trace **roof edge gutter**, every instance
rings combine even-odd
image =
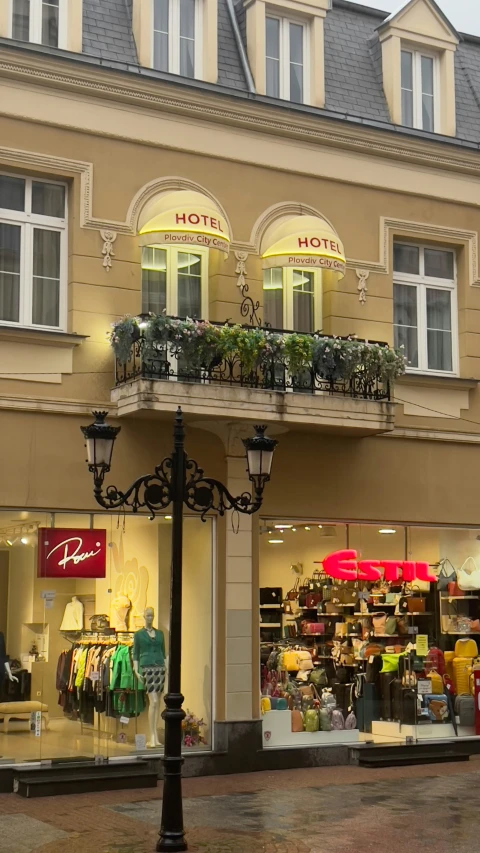
[[[233,3],[233,0],[226,0],[229,13],[233,30],[243,69],[247,83],[247,86],[250,94],[256,94],[256,90],[252,74],[249,65],[247,56],[241,35]]]

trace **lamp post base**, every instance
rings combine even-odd
[[[167,833],[160,838],[156,848],[157,853],[175,853],[178,851],[187,851],[188,847],[183,834]]]

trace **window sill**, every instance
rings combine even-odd
[[[28,327],[4,325],[0,324],[0,341],[10,342],[31,343],[42,345],[55,346],[61,348],[71,348],[80,345],[88,336],[69,333],[57,330],[49,330],[32,327]]]
[[[407,372],[403,376],[396,380],[396,384],[401,385],[413,385],[421,387],[446,388],[450,388],[458,390],[466,390],[476,388],[480,380],[462,378],[451,375],[443,375],[424,373],[411,373]]]

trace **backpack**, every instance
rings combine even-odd
[[[309,677],[309,681],[314,685],[319,688],[323,688],[328,686],[328,677],[326,672],[324,668],[318,668],[311,671]]]
[[[307,709],[304,714],[304,723],[305,731],[312,733],[319,731],[320,724],[319,715],[319,711],[316,709]]]
[[[332,729],[332,722],[331,713],[327,706],[319,709],[319,720],[320,730],[323,732],[330,732]]]
[[[456,641],[455,647],[455,657],[477,658],[478,654],[478,649],[477,644],[475,640],[471,638],[461,638]]]
[[[445,674],[445,660],[444,653],[438,648],[434,647],[429,650],[425,660],[425,671],[428,677],[431,671],[434,670],[442,676]]]
[[[345,721],[345,730],[352,730],[356,729],[357,725],[357,720],[355,714],[351,711],[348,715]]]

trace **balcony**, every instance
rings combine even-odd
[[[185,414],[210,419],[257,421],[294,427],[313,427],[325,432],[340,432],[359,436],[387,432],[393,428],[394,408],[391,398],[391,384],[404,370],[404,358],[385,344],[324,336],[292,333],[277,330],[163,317],[129,318],[116,325],[111,341],[116,355],[115,385],[111,400],[117,404],[119,416],[152,411],[170,413],[181,403]]]

